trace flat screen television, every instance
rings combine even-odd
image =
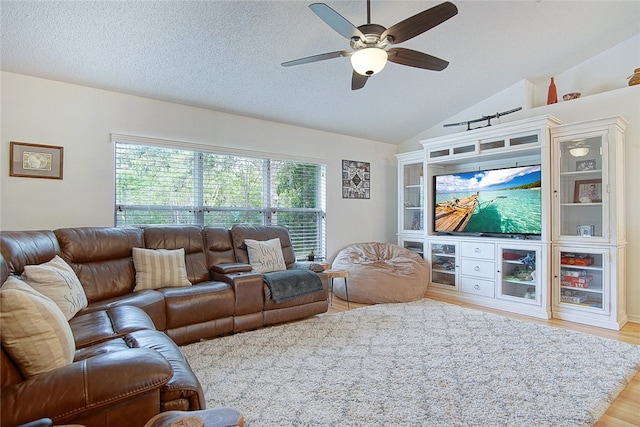
[[[540,165],[491,169],[471,172],[437,175],[433,177],[433,192],[434,200],[433,207],[434,231],[445,234],[470,233],[491,236],[495,235],[525,238],[529,236],[540,236],[542,227],[541,186],[541,170]]]

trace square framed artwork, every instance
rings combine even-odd
[[[19,177],[43,178],[52,179],[63,179],[63,147],[59,146],[54,146],[10,141],[10,176]]]
[[[342,197],[348,199],[370,199],[370,163],[366,162],[349,160],[342,160]]]
[[[602,179],[595,179],[593,180],[579,180],[575,181],[574,196],[574,203],[602,203]]]

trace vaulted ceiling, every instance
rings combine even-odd
[[[348,41],[329,27],[308,8],[310,1],[130,1],[4,1],[0,2],[1,26],[1,68],[6,71],[115,91],[385,142],[399,143],[525,78],[538,83],[640,33],[640,1],[557,1],[543,0],[485,1],[453,0],[459,11],[452,19],[400,45],[450,61],[450,65],[440,73],[389,63],[381,73],[371,77],[363,89],[351,91],[351,66],[348,57],[285,68],[281,62],[321,53],[350,49]],[[371,22],[387,27],[441,2],[371,0]],[[357,26],[367,23],[366,0],[324,2]]]

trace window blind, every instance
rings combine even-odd
[[[294,250],[298,258],[304,258],[312,249],[318,257],[326,256],[326,166],[322,164],[185,149],[162,147],[115,141],[115,191],[115,226],[162,224],[190,224],[224,226],[229,227],[234,224],[281,225],[289,229]]]

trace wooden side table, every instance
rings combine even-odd
[[[326,275],[327,279],[330,280],[330,303],[332,306],[333,288],[333,280],[336,278],[343,278],[344,280],[346,297],[348,309],[350,309],[347,278],[350,277],[350,273],[346,270],[329,269],[321,272]]]
[[[230,426],[240,427],[244,426],[244,419],[241,413],[232,408],[225,407],[193,411],[170,411],[161,413],[155,416],[146,423],[144,427],[232,427]]]

